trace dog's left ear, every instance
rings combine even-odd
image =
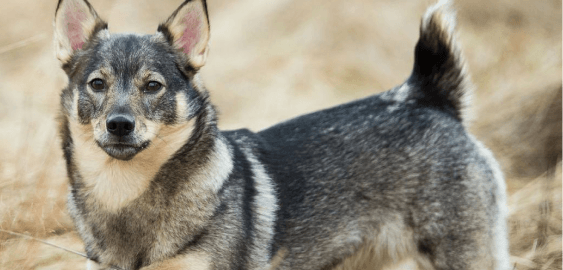
[[[101,31],[107,28],[107,23],[102,20],[97,14],[93,7],[85,0],[59,0],[55,16],[55,44],[57,57],[63,64],[67,63],[73,54],[78,50],[82,49],[83,45]]]
[[[210,28],[209,26],[207,8],[205,0],[187,0],[169,17],[165,23],[159,25],[158,32],[162,33],[170,44],[183,52],[187,57],[189,63],[193,68],[198,69],[205,64],[209,48],[208,44]]]

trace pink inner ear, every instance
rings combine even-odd
[[[202,14],[196,10],[189,10],[185,15],[181,22],[184,27],[184,30],[181,37],[178,41],[178,43],[183,49],[184,53],[190,54],[196,45],[199,41],[201,36],[201,29],[202,25],[201,18]]]
[[[81,49],[86,40],[84,28],[82,23],[87,20],[86,11],[78,7],[73,5],[74,6],[68,6],[65,11],[65,20],[64,22],[67,27],[66,32],[68,38],[70,42],[72,50]]]

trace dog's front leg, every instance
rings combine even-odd
[[[121,270],[121,268],[118,268],[110,266],[103,266],[91,260],[87,260],[86,266],[86,270]]]
[[[209,260],[207,256],[202,252],[197,253],[192,253],[183,255],[179,255],[170,259],[158,262],[142,268],[139,270],[203,270],[207,270],[211,269]],[[99,264],[91,260],[87,260],[86,269],[89,270],[108,270],[114,268],[107,268],[103,267]]]
[[[157,262],[148,266],[141,268],[141,270],[198,270],[211,270],[211,264],[210,257],[206,253],[202,252],[192,252],[187,254],[178,255],[175,257],[159,262]]]

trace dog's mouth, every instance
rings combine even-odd
[[[149,141],[139,144],[119,143],[115,143],[107,144],[103,145],[99,143],[98,144],[108,155],[116,159],[121,160],[130,160],[136,155],[140,152],[148,147],[150,143]]]

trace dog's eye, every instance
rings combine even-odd
[[[103,91],[105,88],[105,82],[103,80],[99,79],[95,79],[90,82],[90,85],[94,90],[99,91]]]
[[[148,92],[155,92],[161,89],[162,88],[162,84],[158,82],[154,81],[149,81],[151,82],[148,82],[145,88],[145,91]]]

